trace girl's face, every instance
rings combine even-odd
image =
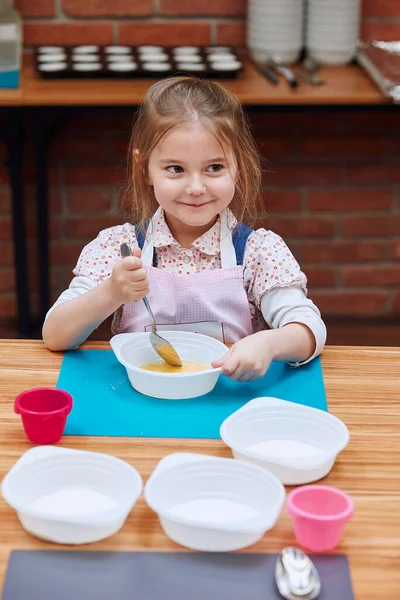
[[[152,153],[149,160],[149,182],[153,187],[156,200],[164,210],[169,225],[178,231],[180,224],[196,228],[198,235],[210,227],[218,214],[230,204],[234,195],[237,168],[233,152],[228,148],[224,148],[225,154],[216,137],[197,121],[192,124],[173,128],[162,138]]]

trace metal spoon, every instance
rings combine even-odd
[[[178,354],[171,344],[164,338],[160,336],[157,332],[155,319],[149,303],[146,297],[144,297],[143,301],[147,309],[152,320],[152,330],[149,335],[151,344],[153,348],[165,362],[173,366],[180,367],[182,366],[182,362]],[[131,256],[131,250],[128,244],[124,243],[120,245],[120,251],[123,258]]]
[[[298,549],[293,547],[287,547],[282,550],[277,559],[275,571],[275,578],[278,589],[282,597],[288,600],[314,600],[319,596],[321,589],[321,584],[319,575],[315,566],[311,560],[305,553]]]

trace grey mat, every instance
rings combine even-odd
[[[2,600],[187,600],[281,600],[274,583],[274,570],[277,554],[170,553],[147,552],[27,551],[15,550],[10,555],[3,591]],[[343,555],[314,555],[313,559],[321,576],[322,586],[320,600],[354,600],[347,557]]]

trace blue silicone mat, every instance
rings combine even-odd
[[[124,367],[119,363],[112,350],[74,350],[65,353],[56,387],[69,391],[74,399],[73,410],[69,416],[65,433],[71,435],[194,438],[220,439],[219,429],[224,419],[253,398],[261,396],[272,396],[325,410],[327,406],[320,359],[318,358],[299,368],[293,368],[285,363],[277,362],[272,364],[264,378],[256,382],[248,383],[233,382],[224,376],[220,377],[214,390],[208,394],[194,399],[184,400],[162,400],[149,397],[136,392],[131,386]]]

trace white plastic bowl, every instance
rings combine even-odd
[[[270,529],[275,525],[285,500],[285,491],[282,485],[274,475],[258,467],[230,459],[186,453],[175,453],[162,459],[149,479],[145,487],[144,496],[149,507],[158,514],[164,532],[172,541],[194,550],[203,551],[232,551],[247,547],[257,542]]]
[[[220,434],[223,441],[231,448],[234,457],[243,461],[247,461],[265,468],[275,474],[284,485],[306,484],[318,480],[327,475],[332,468],[338,453],[346,447],[349,441],[349,433],[345,423],[327,412],[275,398],[262,397],[253,400],[227,418],[221,425]]]
[[[143,364],[160,361],[161,359],[151,346],[148,333],[125,333],[114,336],[110,341],[113,350],[119,362],[125,366],[131,384],[138,391],[146,395],[162,399],[188,399],[206,394],[214,388],[218,380],[220,369],[211,367],[212,362],[222,357],[229,350],[224,344],[213,338],[200,334],[182,331],[162,331],[160,335],[171,342],[182,360],[194,361],[204,363],[211,366],[203,371],[187,373],[162,373],[149,371],[139,368]]]
[[[4,500],[15,510],[24,529],[38,538],[61,544],[87,544],[107,538],[119,530],[142,492],[142,480],[138,472],[126,462],[106,454],[83,451],[47,446],[40,446],[27,451],[17,462],[2,481],[1,490]]]

